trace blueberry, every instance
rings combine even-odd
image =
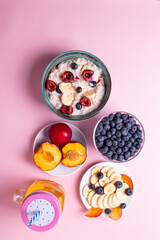
[[[134,139],[137,139],[138,137],[139,136],[135,133],[136,134],[133,134]]]
[[[115,117],[114,121],[117,125],[118,124],[122,123],[123,120],[120,118]]]
[[[133,190],[131,188],[127,188],[125,192],[127,196],[131,196],[133,194]]]
[[[107,208],[103,211],[107,214],[107,215],[111,213],[111,209]]]
[[[95,81],[90,81],[89,84],[92,88],[95,88],[97,84],[97,82]]]
[[[130,156],[134,156],[135,154],[135,152],[130,152]]]
[[[126,124],[125,122],[125,126],[128,130],[131,129],[132,123],[131,122],[127,122]]]
[[[117,181],[115,184],[116,188],[121,188],[123,185],[124,184],[120,181]]]
[[[109,139],[112,135],[110,131],[107,131],[106,134],[106,135]]]
[[[120,137],[116,137],[117,142],[120,142],[122,139]]]
[[[135,125],[134,124],[131,128],[132,132],[136,132],[137,130],[137,126]]]
[[[135,146],[138,151],[141,147],[141,144],[139,143],[137,143],[136,146]]]
[[[134,141],[135,141],[133,137],[132,137],[129,139],[132,144]]]
[[[136,125],[136,121],[134,119],[131,123],[132,125]]]
[[[98,195],[102,195],[104,192],[104,191],[103,187],[100,186],[96,188],[96,192]]]
[[[112,135],[115,135],[116,131],[115,127],[114,129],[113,127],[110,131]]]
[[[82,108],[82,104],[79,102],[76,104],[76,108],[79,110]]]
[[[105,142],[108,147],[112,145],[112,141],[109,139],[108,138]]]
[[[110,127],[112,128],[115,127],[115,124],[112,120],[110,123]]]
[[[127,160],[130,156],[130,152],[128,151],[124,153],[124,156]]]
[[[128,136],[124,136],[123,135],[122,140],[126,141],[125,142],[129,140],[129,136],[127,135]]]
[[[76,92],[77,90],[77,94],[78,93],[82,92],[82,88],[81,87],[77,87]]]
[[[135,152],[136,148],[133,146],[131,146],[129,150],[131,151],[129,152]]]
[[[100,134],[101,133],[97,131],[95,134],[95,137],[98,137]]]
[[[105,147],[100,149],[100,151],[103,155],[104,154],[108,152],[108,147],[106,145]]]
[[[138,138],[135,140],[139,143],[142,143],[143,141],[143,139],[142,138]]]
[[[119,131],[117,131],[115,135],[118,137],[121,137],[121,132]]]
[[[116,136],[114,135],[112,136],[111,137],[110,139],[113,141],[116,140]]]
[[[117,151],[116,152],[117,154],[121,154],[122,150],[123,149],[119,148],[115,150]]]
[[[105,176],[104,175],[102,172],[98,172],[97,174],[97,178],[100,179],[101,179]]]
[[[108,117],[104,117],[102,120],[102,123],[105,124],[109,124],[109,120]]]
[[[136,133],[138,136],[138,137],[142,137],[142,131],[141,130],[137,130]]]
[[[105,135],[104,136],[106,135],[106,131],[104,129],[101,133],[101,135]]]
[[[98,141],[103,142],[104,140],[104,136],[99,136],[97,137]]]
[[[129,149],[132,145],[133,144],[129,141],[128,141],[125,143],[125,147],[126,145]]]
[[[118,145],[119,147],[123,147],[125,144],[124,140],[121,140]]]
[[[121,129],[121,133],[123,136],[127,136],[128,132],[127,128],[122,127],[124,128]]]
[[[128,147],[126,146],[125,145],[122,149],[124,153],[128,151]]]
[[[110,126],[106,124],[105,124],[103,128],[105,130],[110,130]]]
[[[59,95],[60,94],[62,93],[60,89],[59,90],[59,86],[56,87],[56,91]]]
[[[79,67],[78,66],[77,64],[73,62],[71,65],[71,67],[74,71],[75,70]]]
[[[118,144],[119,143],[115,140],[112,142],[113,146],[117,146]]]
[[[112,157],[113,153],[112,151],[108,151],[106,154],[107,157],[110,158]]]
[[[120,123],[118,124],[116,124],[116,129],[119,130],[121,129],[123,125]]]
[[[115,161],[116,160],[118,159],[118,154],[113,154],[112,157]]]
[[[120,113],[122,112],[118,112],[114,115],[118,118],[120,118],[122,114]]]
[[[113,146],[109,147],[109,150],[113,152],[115,152],[116,148],[116,146],[111,145]]]
[[[93,189],[91,190],[95,189],[95,185],[94,184],[90,184],[89,187],[89,189]]]
[[[120,206],[121,209],[125,209],[126,207],[126,203],[121,203]]]
[[[112,121],[114,117],[114,114],[110,114],[108,117],[110,121]]]
[[[123,161],[124,157],[123,155],[118,155],[118,159],[119,161]]]
[[[134,118],[131,116],[129,116],[129,121],[132,122],[134,121]]]
[[[97,145],[98,149],[99,149],[103,146],[103,142],[99,142],[99,140],[96,145]]]
[[[121,116],[123,120],[127,120],[128,118],[128,114],[122,114],[122,116]]]

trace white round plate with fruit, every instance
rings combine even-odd
[[[33,148],[34,160],[37,166],[47,173],[53,176],[65,176],[70,175],[78,171],[82,166],[87,156],[87,142],[85,137],[83,133],[78,128],[71,124],[63,122],[55,122],[47,125],[40,130],[37,135],[35,139],[33,144]]]
[[[114,220],[118,220],[122,215],[123,210],[126,211],[126,209],[130,204],[133,199],[135,189],[135,185],[133,183],[133,179],[128,171],[123,167],[118,164],[109,162],[102,162],[97,164],[96,164],[91,167],[86,171],[81,180],[80,187],[80,194],[82,202],[89,211],[87,212],[86,216],[91,217],[99,217],[97,216],[109,217]]]

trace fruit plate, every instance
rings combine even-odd
[[[48,136],[48,131],[51,125],[58,123],[59,122],[55,122],[47,125],[40,130],[36,136],[33,145],[33,154],[35,154],[35,153],[41,145],[42,143],[47,142],[51,142]],[[47,173],[53,176],[65,176],[70,175],[76,172],[81,168],[84,163],[75,167],[67,167],[60,163],[55,169],[48,171],[44,171]],[[87,142],[85,137],[83,133],[78,128],[71,124],[67,123],[67,125],[71,128],[72,132],[72,137],[70,141],[75,141],[79,142],[84,145],[85,148],[87,153]],[[61,146],[57,146],[60,148],[61,150]]]
[[[80,196],[83,203],[86,208],[88,209],[92,207],[87,201],[83,195],[82,193],[83,187],[87,184],[89,184],[89,182],[91,174],[91,169],[96,166],[101,166],[106,167],[104,166],[112,167],[118,170],[120,174],[124,174],[128,176],[132,179],[134,186],[134,188],[133,195],[126,199],[128,200],[124,201],[126,202],[126,208],[130,205],[133,199],[135,192],[135,185],[132,177],[130,173],[125,168],[118,164],[109,162],[102,162],[97,164],[96,164],[90,167],[84,174],[81,180],[80,185]],[[102,214],[99,216],[105,217],[107,216],[103,211]]]

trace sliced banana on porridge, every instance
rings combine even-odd
[[[64,105],[69,106],[73,103],[74,99],[74,94],[72,93],[66,93],[68,94],[65,93],[63,94],[62,95],[61,100]]]

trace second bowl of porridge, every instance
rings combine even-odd
[[[106,67],[100,59],[93,55],[89,53],[81,51],[69,51],[71,52],[66,52],[58,56],[52,60],[45,70],[42,78],[42,82],[41,86],[42,90],[42,94],[46,104],[54,113],[61,117],[69,120],[78,121],[88,119],[94,116],[100,112],[106,104],[109,98],[111,90],[111,80],[110,75]]]

